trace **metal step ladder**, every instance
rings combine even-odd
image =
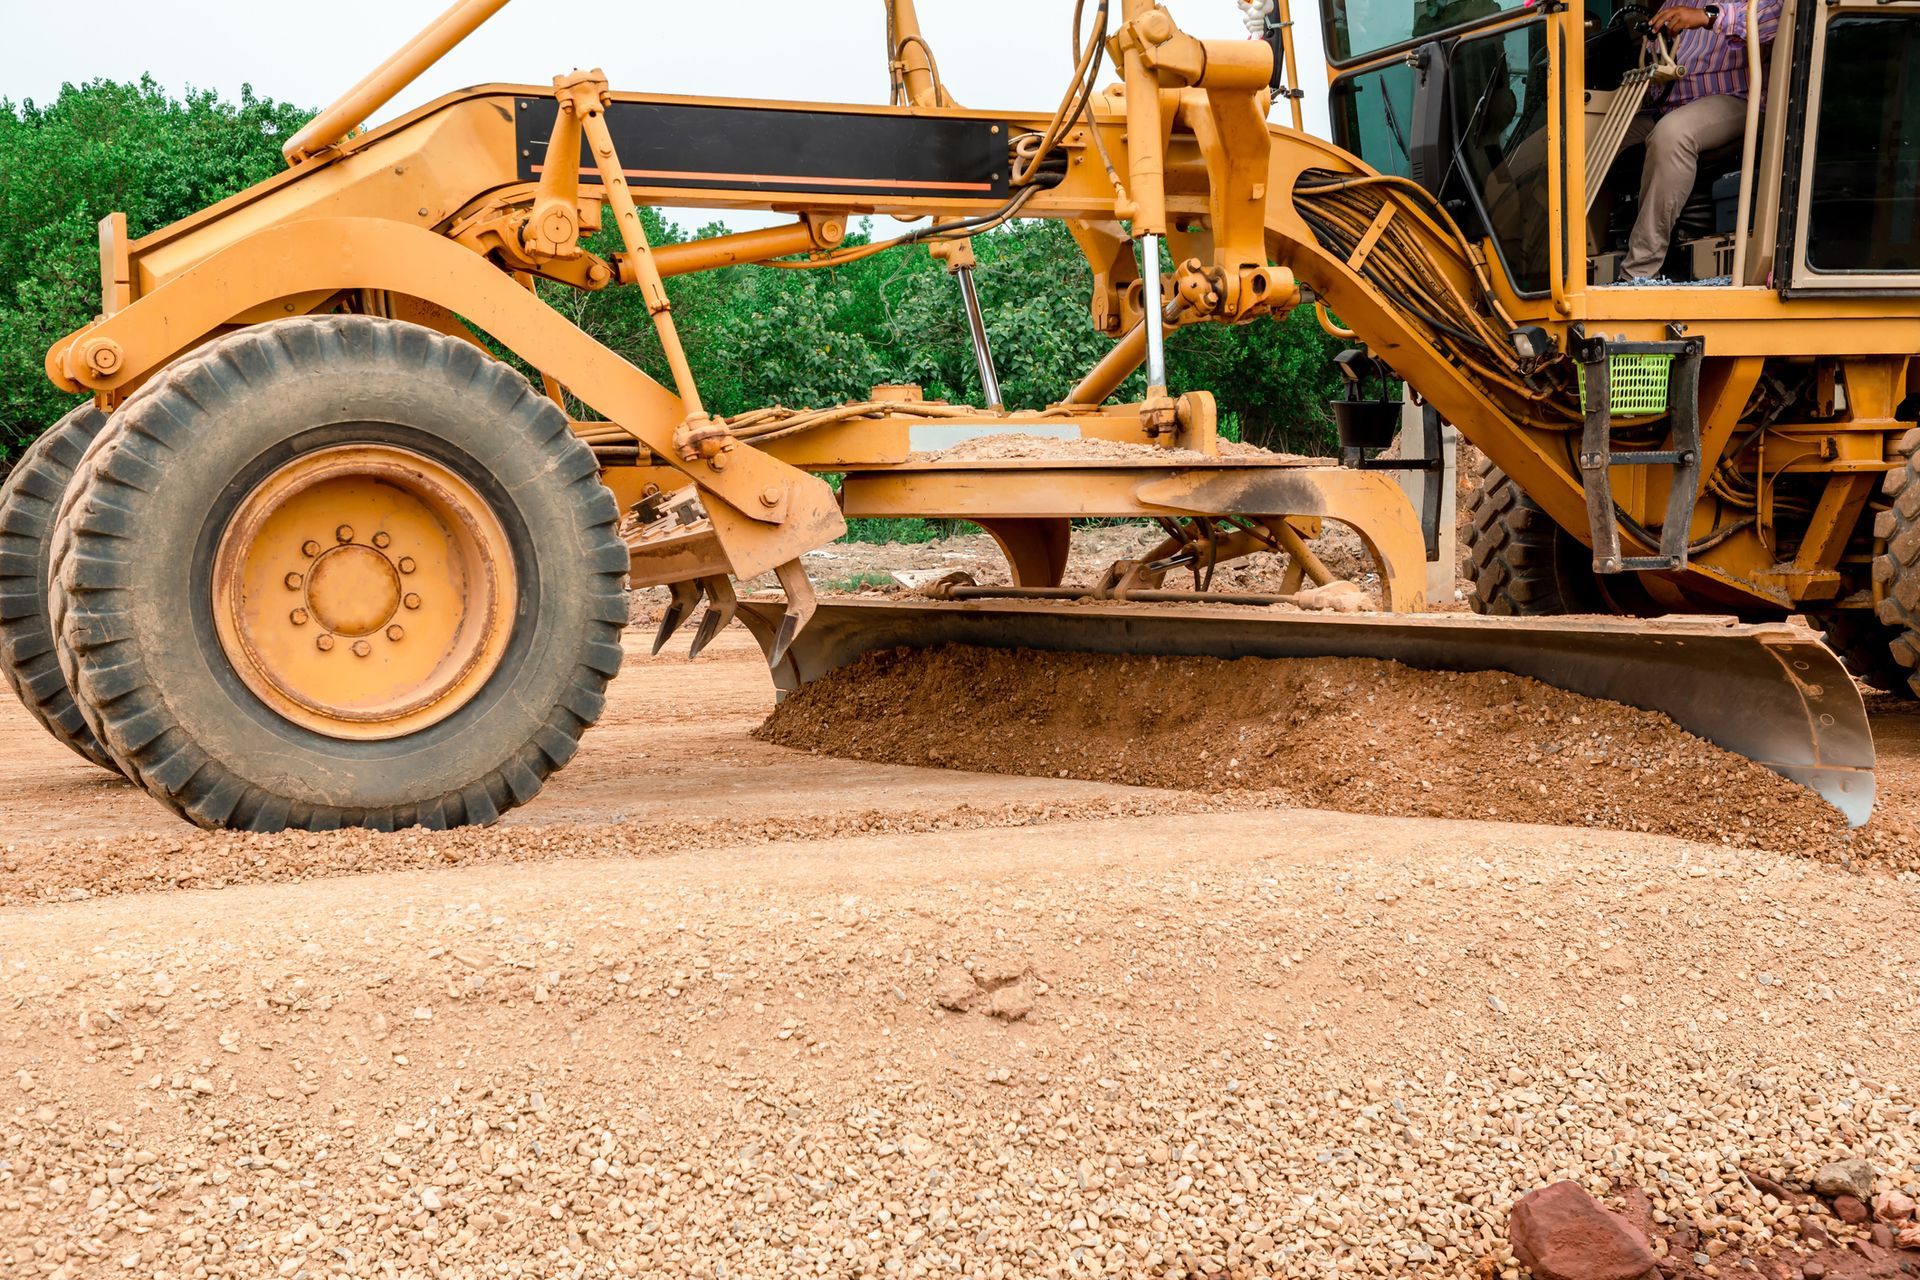
[[[1584,368],[1584,422],[1579,455],[1590,525],[1594,571],[1605,574],[1638,571],[1671,571],[1687,568],[1691,524],[1699,492],[1701,428],[1699,410],[1699,378],[1704,345],[1698,338],[1659,342],[1626,342],[1582,335],[1572,344],[1572,353]],[[1612,358],[1639,355],[1672,356],[1667,395],[1673,446],[1664,450],[1614,452],[1612,448]],[[1620,525],[1626,518],[1616,505],[1611,491],[1611,467],[1626,466],[1670,467],[1671,485],[1657,555],[1625,556],[1620,551]]]

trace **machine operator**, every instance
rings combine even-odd
[[[1674,226],[1693,189],[1700,155],[1743,136],[1748,92],[1747,5],[1756,4],[1757,33],[1763,46],[1772,41],[1780,17],[1781,0],[1669,0],[1649,21],[1653,30],[1671,40],[1674,59],[1686,72],[1681,79],[1656,87],[1647,107],[1630,124],[1624,144],[1646,143],[1639,210],[1622,267],[1629,280],[1655,278],[1666,256]]]

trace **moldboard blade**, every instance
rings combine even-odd
[[[1857,827],[1868,821],[1875,798],[1873,742],[1863,702],[1840,662],[1811,632],[1785,623],[1741,624],[1714,618],[1500,618],[1465,615],[1320,614],[1218,605],[1067,604],[1025,601],[940,602],[865,600],[822,602],[810,623],[774,662],[775,685],[785,693],[876,650],[961,645],[1094,653],[1276,658],[1367,657],[1433,670],[1496,670],[1526,676],[1569,691],[1662,713],[1685,730],[1813,789]],[[768,652],[787,607],[778,599],[742,601],[741,616]]]

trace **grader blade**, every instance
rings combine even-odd
[[[1474,616],[1324,615],[1218,605],[1154,606],[1099,604],[1066,606],[1028,601],[925,602],[825,602],[772,665],[782,696],[873,651],[950,644],[1076,652],[1241,658],[1366,657],[1432,670],[1500,670],[1571,691],[1662,713],[1684,729],[1816,791],[1856,826],[1866,823],[1875,802],[1874,749],[1863,701],[1836,656],[1804,629],[1781,623],[1747,625],[1712,619],[1488,618]],[[784,601],[743,600],[739,614],[767,650],[788,611]]]

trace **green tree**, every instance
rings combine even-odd
[[[65,87],[51,104],[0,102],[0,460],[13,453],[75,402],[48,383],[43,370],[44,352],[54,341],[89,321],[99,311],[98,221],[113,211],[126,212],[133,237],[157,230],[283,169],[280,145],[310,118],[310,111],[260,98],[245,88],[237,105],[205,91],[172,98],[148,78],[134,85],[101,80]]]

